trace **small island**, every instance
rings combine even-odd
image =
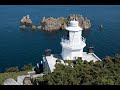
[[[53,17],[45,18],[44,16],[40,22],[40,26],[38,26],[34,25],[32,21],[29,16],[30,15],[24,16],[23,17],[20,22],[20,29],[23,30],[32,30],[30,29],[35,30],[52,31],[59,30],[64,30],[66,26],[67,27],[68,26],[70,21],[74,19],[78,21],[79,22],[79,26],[85,30],[89,30],[91,28],[91,24],[90,20],[86,17],[85,18],[81,15],[77,14],[72,14],[70,15],[66,18],[62,17],[54,18]]]
[[[35,25],[33,25],[32,21],[29,16],[28,14],[27,16],[23,16],[23,17],[20,22],[21,26],[20,24],[20,29],[22,30],[29,29],[36,30],[37,29]]]

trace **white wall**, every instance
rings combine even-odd
[[[83,49],[79,50],[75,50],[71,52],[72,57],[70,58],[74,59],[75,57],[79,58],[77,57],[82,57]]]
[[[81,42],[81,31],[76,32],[70,31],[69,34],[69,38],[70,42],[74,43],[72,44],[77,44]]]
[[[45,70],[51,71],[50,70],[50,68],[47,61],[45,55],[43,58],[43,72],[45,72]]]
[[[76,32],[72,31],[69,31],[69,39],[71,43],[73,50],[65,48],[66,47],[62,47],[62,53],[61,53],[63,60],[74,60],[76,56],[76,59],[78,57],[82,57],[83,49],[84,48],[79,46],[82,44],[82,38],[81,40],[82,35],[81,37],[82,31],[74,31]],[[68,46],[69,48],[69,45]]]
[[[82,57],[83,49],[79,50],[73,50],[65,49],[65,47],[62,51],[61,55],[62,55],[63,60],[74,60],[75,57]]]
[[[62,52],[62,56],[63,60],[70,60],[71,58],[71,54],[70,50],[63,48]]]

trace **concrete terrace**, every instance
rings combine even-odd
[[[91,53],[83,52],[83,57],[82,58],[83,60],[87,60],[88,62],[92,60],[95,62],[96,61],[100,61],[102,60],[93,53]]]
[[[55,69],[55,66],[54,66],[56,64],[56,61],[57,59],[61,59],[62,60],[62,58],[61,55],[58,54],[51,54],[51,56],[44,56],[44,61],[45,61],[45,63],[47,63],[47,64],[45,64],[45,67],[48,67],[51,72],[53,72],[54,69]],[[47,65],[47,66],[46,66]]]
[[[62,61],[63,61],[61,55],[59,54],[51,54],[51,56],[44,56],[44,59],[43,59],[45,63],[48,63],[44,65],[46,66],[44,67],[48,67],[51,72],[53,72],[55,68],[54,64],[55,66],[56,62],[57,58],[58,59]],[[87,60],[88,62],[92,60],[95,62],[95,61],[99,61],[102,60],[93,53],[91,53],[83,52],[83,57],[82,58],[83,60]]]

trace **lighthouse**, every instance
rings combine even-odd
[[[47,54],[43,55],[43,71],[49,70],[47,71],[53,72],[55,68],[55,64],[58,63],[60,63],[66,65],[68,64],[65,64],[65,60],[75,60],[79,57],[83,60],[85,60],[89,62],[91,61],[91,60],[95,62],[96,61],[101,61],[101,60],[97,55],[96,56],[94,52],[91,52],[89,49],[89,52],[83,52],[83,50],[86,45],[85,41],[87,40],[83,37],[82,36],[82,31],[83,29],[79,26],[79,22],[74,20],[72,22],[71,20],[68,26],[69,27],[64,28],[66,29],[66,35],[61,38],[61,42],[60,43],[62,47],[62,50],[60,54],[53,54],[52,55],[51,50],[47,50]]]
[[[60,43],[62,47],[62,50],[61,55],[63,60],[75,60],[79,57],[83,58],[82,57],[83,53],[83,49],[86,45],[84,36],[83,38],[82,35],[82,31],[83,29],[79,26],[79,22],[74,20],[72,21],[70,21],[69,26],[65,28],[67,31],[66,30],[67,34],[63,37],[61,38],[61,42]]]

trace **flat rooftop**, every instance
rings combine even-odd
[[[62,59],[62,58],[60,54],[51,54],[51,56],[46,56],[46,60],[49,66],[51,72],[53,72],[53,69],[55,69],[55,66],[54,65],[56,64],[56,60],[59,59],[63,60]]]
[[[96,61],[101,61],[101,59],[93,53],[91,53],[83,52],[83,57],[82,58],[83,60],[87,60],[88,62],[92,60],[95,62]]]

